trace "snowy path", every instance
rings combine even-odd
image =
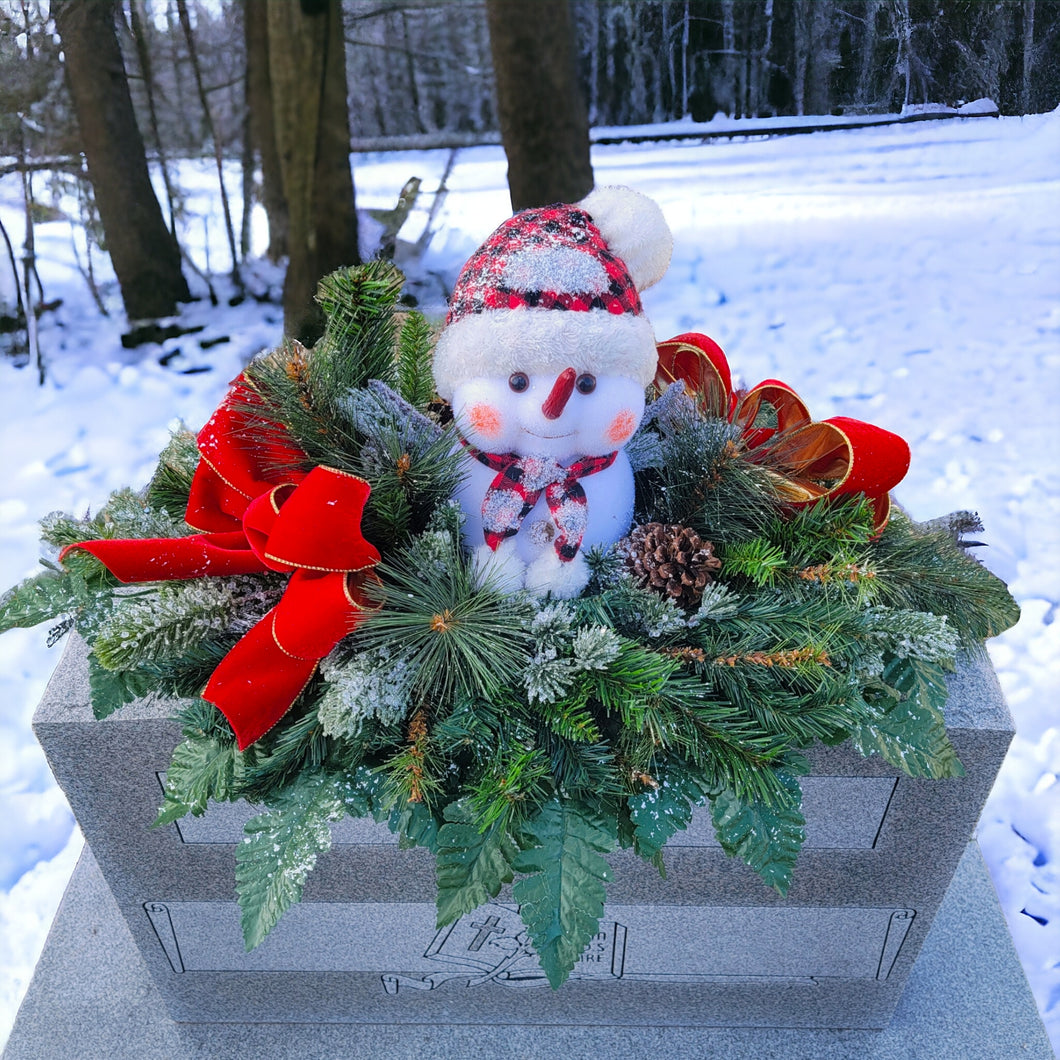
[[[819,419],[839,413],[866,419],[904,435],[913,447],[913,465],[898,498],[919,519],[971,507],[987,523],[987,563],[1009,582],[1025,610],[1021,624],[990,646],[1019,731],[980,827],[980,839],[1029,979],[1056,1046],[1060,1046],[1060,712],[1060,623],[1054,622],[1060,597],[1060,429],[1054,409],[1060,391],[1060,113],[1026,118],[938,123],[730,143],[597,146],[593,154],[597,182],[633,185],[660,201],[678,240],[670,273],[644,300],[659,337],[691,329],[713,334],[747,384],[772,375],[793,384]],[[210,364],[214,371],[185,375],[120,350],[120,320],[100,321],[71,262],[69,227],[59,222],[37,231],[46,293],[66,303],[42,334],[55,382],[38,390],[30,374],[0,363],[0,449],[7,471],[0,483],[0,587],[32,572],[37,552],[35,519],[52,509],[80,510],[99,504],[113,487],[145,481],[172,421],[202,422],[243,359],[279,338],[275,307],[247,304],[212,317],[203,336],[168,342],[184,350],[173,365]],[[80,841],[28,727],[32,712],[55,660],[38,629],[0,637],[0,980],[0,1041],[6,1034]],[[504,158],[498,147],[460,151],[421,271],[452,279],[464,259],[508,211]],[[446,151],[355,157],[360,207],[391,207],[402,183],[415,174],[434,187],[446,164]],[[21,233],[17,186],[0,180],[0,210],[13,238]],[[203,169],[188,167],[185,181],[202,183],[191,209],[212,209]],[[202,352],[196,339],[222,334],[233,340]],[[224,250],[212,246],[213,267],[224,268]],[[195,305],[185,316],[206,321],[205,309]],[[222,231],[215,213],[209,225],[215,239]]]

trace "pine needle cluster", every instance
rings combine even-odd
[[[870,504],[861,496],[799,508],[785,505],[774,473],[749,458],[736,428],[673,386],[652,405],[630,449],[636,481],[636,519],[689,528],[711,542],[722,566],[698,599],[680,603],[634,583],[613,548],[589,552],[590,586],[577,600],[557,601],[502,591],[466,555],[455,494],[464,460],[452,433],[432,418],[431,332],[423,316],[400,309],[401,276],[389,263],[375,262],[325,278],[319,292],[328,327],[313,351],[291,342],[247,367],[254,400],[245,410],[266,421],[248,436],[272,454],[293,443],[306,455],[299,471],[320,464],[356,473],[372,486],[362,529],[382,554],[374,611],[331,653],[281,723],[241,753],[224,716],[197,696],[220,658],[281,598],[287,579],[281,574],[122,586],[88,554],[75,551],[0,598],[0,630],[49,622],[53,641],[74,629],[89,642],[92,707],[100,718],[150,690],[182,698],[182,740],[174,752],[158,824],[205,812],[211,802],[242,799],[264,804],[237,852],[237,887],[247,948],[257,945],[295,901],[340,817],[370,815],[436,856],[440,926],[472,911],[509,883],[548,980],[559,986],[598,927],[614,848],[628,847],[661,872],[666,842],[703,807],[724,850],[747,863],[781,894],[787,890],[804,836],[799,777],[807,769],[800,751],[816,741],[845,741],[916,776],[947,777],[962,772],[944,731],[945,675],[960,651],[1010,626],[1019,615],[1004,585],[968,554],[978,522],[966,514],[919,527],[899,510],[877,535]],[[44,540],[53,551],[92,538],[176,537],[193,531],[181,520],[198,459],[191,434],[176,433],[146,491],[119,490],[96,515],[45,519]]]

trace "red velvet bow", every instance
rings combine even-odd
[[[906,475],[910,461],[910,448],[900,436],[862,421],[840,416],[814,422],[802,400],[787,384],[769,378],[747,391],[734,391],[728,364],[722,349],[706,335],[686,333],[658,345],[659,363],[655,383],[660,390],[680,379],[707,414],[740,425],[747,457],[772,471],[782,498],[793,505],[814,504],[822,498],[862,492],[873,502],[876,531],[883,530],[889,515],[889,491]]]
[[[202,695],[221,710],[231,723],[241,750],[255,742],[283,716],[314,673],[317,663],[354,629],[370,604],[364,590],[380,554],[363,536],[359,525],[371,487],[357,476],[320,465],[306,473],[298,468],[306,456],[277,430],[270,436],[253,429],[265,422],[251,411],[259,398],[241,375],[197,438],[201,459],[194,477],[186,513],[186,522],[206,532],[182,538],[86,541],[63,550],[82,549],[99,559],[122,582],[170,580],[278,571],[292,573],[280,602],[230,650],[214,671]]]

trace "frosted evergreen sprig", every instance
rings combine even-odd
[[[947,616],[881,606],[866,608],[865,615],[870,636],[881,644],[885,650],[898,657],[922,659],[929,662],[952,664],[959,648],[960,640],[958,633],[949,623]]]
[[[386,647],[356,654],[350,659],[341,662],[330,656],[321,663],[321,671],[325,687],[318,704],[318,716],[325,734],[338,737],[357,737],[366,718],[375,718],[387,726],[397,725],[408,713],[412,702],[411,697],[417,674],[416,669],[407,658],[398,657]]]
[[[525,669],[523,678],[528,702],[532,703],[547,704],[556,703],[567,694],[577,673],[577,668],[568,658],[559,656],[556,647],[544,647],[531,657]]]
[[[145,661],[177,657],[186,653],[205,640],[223,633],[234,619],[241,599],[237,582],[232,579],[202,579],[161,584],[153,591],[140,591],[128,596],[114,595],[112,608],[99,624],[93,643],[93,652],[101,664],[109,670],[128,670]]]
[[[687,625],[691,628],[695,628],[705,621],[717,621],[734,617],[738,613],[740,606],[740,596],[723,583],[715,582],[705,586],[699,606],[687,620]]]
[[[574,638],[572,652],[574,665],[581,670],[604,670],[620,656],[622,648],[620,639],[613,629],[603,626],[593,626],[579,629]]]

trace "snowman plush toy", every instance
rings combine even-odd
[[[570,599],[581,594],[589,578],[584,551],[616,542],[631,526],[634,502],[633,474],[623,447],[640,425],[645,406],[645,389],[654,377],[657,361],[655,338],[638,293],[659,280],[669,265],[673,239],[658,205],[628,188],[606,187],[594,190],[581,203],[523,210],[501,224],[465,265],[454,288],[446,323],[434,353],[434,373],[437,392],[451,403],[469,467],[458,497],[465,515],[465,537],[477,564],[501,588]]]

